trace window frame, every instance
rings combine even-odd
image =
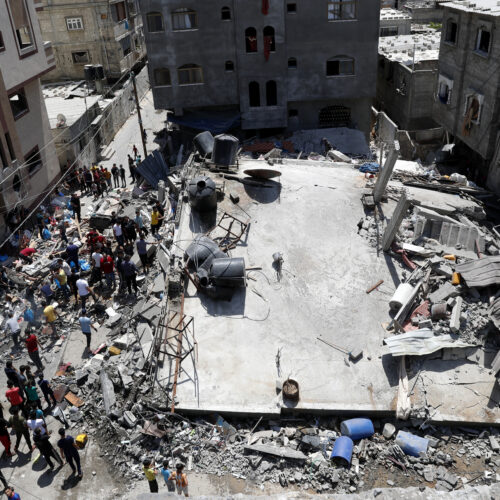
[[[0,52],[6,51],[5,50],[5,45],[3,37],[3,34],[1,30],[0,32]]]
[[[197,11],[184,7],[182,8],[178,8],[171,12],[172,31],[189,31],[198,29],[198,20]],[[180,19],[184,19],[185,21],[185,16],[189,16],[192,25],[192,21],[191,16],[194,16],[194,26],[189,27],[183,26],[185,27],[176,27],[176,21]]]
[[[161,67],[153,69],[153,76],[155,87],[171,87],[172,85],[172,81],[170,72],[169,68]],[[168,72],[168,79],[169,83],[166,84],[164,83],[161,84],[157,82],[157,72],[159,71],[164,71]]]
[[[260,88],[260,83],[254,80],[253,80],[248,83],[249,108],[256,108],[261,107]],[[258,91],[255,95],[256,99],[255,101],[252,101],[252,87],[253,87]],[[254,102],[254,104],[251,103]]]
[[[445,27],[444,36],[444,42],[447,44],[452,45],[456,45],[458,40],[458,37],[459,25],[456,19],[455,18],[451,18],[449,19],[448,19]],[[453,23],[455,26],[455,33],[454,40],[448,39],[450,27]]]
[[[266,107],[278,107],[278,88],[276,80],[268,80],[265,85]],[[271,104],[270,101],[274,101]]]
[[[72,59],[72,61],[74,65],[79,64],[89,64],[90,62],[90,54],[88,50],[83,50],[79,51],[71,51]],[[86,53],[87,56],[85,61],[76,61],[75,58],[75,54],[79,54],[77,53]]]
[[[234,61],[230,60],[226,60],[228,61],[225,61],[225,72],[230,73],[235,71],[234,66]],[[233,67],[230,69],[228,69],[228,63]]]
[[[231,8],[227,6],[223,6],[221,9],[221,21],[231,21],[232,19],[232,15]],[[224,17],[224,13],[225,14],[229,13],[229,17]]]
[[[41,153],[38,144],[24,156],[24,161],[27,172],[29,177],[33,176],[43,168],[43,161]],[[34,169],[30,163],[30,159],[34,157],[34,156],[38,156],[40,160],[36,163]]]
[[[83,18],[82,16],[74,16],[70,17],[66,17],[65,19],[67,28],[67,31],[81,31],[85,29],[84,27]],[[69,21],[79,20],[79,23],[81,27],[78,27],[74,28],[69,26]]]
[[[449,106],[451,102],[453,91],[453,87],[454,83],[453,80],[441,74],[438,76],[438,80],[437,99],[443,104]],[[445,85],[447,89],[447,93],[446,100],[443,100],[443,97],[441,95],[441,89],[442,85]]]
[[[22,117],[29,113],[29,111],[30,111],[28,102],[24,88],[22,88],[8,95],[8,97],[12,112],[15,121],[16,121]],[[17,95],[22,96],[22,101],[23,101],[25,105],[23,109],[21,110],[16,114],[14,112],[14,108],[13,110],[11,98]]]
[[[266,39],[270,40],[269,52],[271,53],[275,53],[276,51],[276,31],[274,27],[269,25],[268,25],[263,28],[263,29],[262,33],[264,50],[265,50],[266,44]],[[272,30],[272,35],[265,35],[266,29],[267,31]]]
[[[23,10],[23,16],[26,23],[18,26],[16,26],[16,20],[12,11],[12,7],[9,0],[7,0],[6,3],[11,25],[20,59],[30,56],[38,51],[36,40],[34,36],[32,18],[31,20],[30,12],[25,0],[20,0]],[[21,31],[23,28],[29,37],[30,43],[29,45],[22,46],[21,39]]]
[[[327,18],[328,22],[354,21],[358,20],[357,19],[357,0],[327,0]],[[354,6],[354,17],[343,17],[340,13],[340,17],[332,18],[330,16],[331,11],[333,15],[335,5],[340,9],[341,14],[344,6]]]
[[[248,54],[254,54],[258,53],[258,36],[257,29],[252,26],[250,26],[245,29],[244,35],[245,37],[245,52]],[[248,50],[250,46],[251,49],[251,43],[249,39],[252,35],[246,33],[250,30],[254,30],[253,31],[255,34],[255,50]]]
[[[163,15],[161,12],[157,11],[151,11],[147,13],[146,12],[145,18],[146,16],[146,22],[147,32],[150,33],[160,33],[165,31],[165,24],[164,20]],[[150,21],[153,18],[159,18],[161,21],[161,29],[155,30],[151,30]]]
[[[326,61],[325,74],[327,78],[351,77],[356,75],[355,59],[349,56],[336,56],[331,58]],[[339,66],[339,74],[328,74],[328,63],[333,62],[338,62]],[[341,73],[341,63],[350,62],[352,63],[352,73]]]
[[[380,37],[393,36],[397,36],[399,31],[399,27],[397,26],[381,26],[379,35]],[[391,33],[383,34],[383,30],[392,30],[390,29],[394,30],[395,29],[396,30],[395,34],[393,33]]]
[[[298,65],[297,58],[293,57],[289,57],[287,61],[287,65],[288,69],[292,69],[294,70],[298,68]],[[292,62],[292,66],[291,64]]]
[[[491,49],[492,43],[492,30],[483,24],[477,28],[477,29],[474,52],[479,55],[483,57],[489,57]],[[489,34],[488,49],[487,51],[484,51],[479,48],[481,35],[484,32]]]
[[[469,105],[469,100],[474,98],[478,100],[479,105],[478,116],[476,120],[471,120],[471,124],[480,125],[482,116],[482,112],[484,103],[484,96],[476,92],[470,91],[464,95],[465,99],[464,105],[463,116],[466,117]]]
[[[204,85],[204,78],[202,66],[192,63],[189,64],[186,64],[177,68],[178,82],[179,86],[200,85]],[[181,83],[180,72],[188,72],[190,81],[187,83]],[[192,81],[192,73],[190,73],[194,71],[199,72],[200,77],[201,81]]]
[[[292,15],[297,14],[297,3],[295,2],[287,2],[287,14],[288,14]],[[289,9],[292,5],[293,6],[293,10],[289,10]]]

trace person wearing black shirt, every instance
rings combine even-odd
[[[71,207],[74,213],[77,218],[79,223],[81,222],[81,203],[79,198],[76,193],[73,193],[70,200]]]
[[[124,165],[120,165],[119,170],[120,176],[122,183],[122,187],[126,187],[126,172],[124,167],[122,166]]]
[[[58,463],[61,467],[63,464],[62,459],[58,456],[50,441],[48,433],[42,435],[40,427],[34,430],[33,436],[34,444],[39,450],[41,454],[47,462],[51,471],[54,467],[51,458],[54,458]]]

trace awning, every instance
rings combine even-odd
[[[198,130],[208,130],[214,135],[226,132],[232,129],[240,124],[240,111],[230,110],[224,111],[186,111],[183,116],[176,116],[172,114],[168,114],[168,120],[173,123],[174,123]]]

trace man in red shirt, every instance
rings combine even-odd
[[[36,249],[34,248],[27,247],[20,251],[19,254],[23,261],[28,262],[26,263],[31,263],[33,260],[31,256],[35,253],[36,253]]]
[[[32,333],[27,337],[26,336],[25,342],[28,352],[29,356],[40,372],[44,367],[40,357],[39,347],[39,343],[36,335]]]
[[[116,282],[114,270],[114,263],[113,259],[110,255],[106,254],[101,259],[101,264],[100,268],[105,277],[108,288],[112,289],[114,290],[116,286]]]
[[[23,414],[25,418],[29,418],[25,408],[23,399],[21,395],[20,396],[20,391],[19,387],[15,386],[11,380],[7,380],[8,389],[5,394],[6,398],[11,404],[11,408],[18,408]]]

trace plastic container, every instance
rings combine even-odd
[[[225,134],[215,136],[212,156],[212,161],[218,165],[228,167],[234,164],[235,166],[239,140],[233,136]]]
[[[452,254],[447,254],[443,256],[444,259],[452,261],[456,261],[456,256]]]
[[[350,437],[346,436],[339,436],[335,441],[331,455],[330,459],[341,459],[350,464],[354,445],[353,441]]]
[[[216,210],[217,206],[217,195],[215,182],[211,178],[204,176],[206,177],[197,177],[191,180],[188,185],[189,201],[192,208],[200,212],[206,212]]]
[[[426,453],[428,446],[429,440],[408,432],[403,431],[399,431],[396,437],[395,443],[403,450],[405,454],[416,457],[420,457],[422,453]]]
[[[410,297],[414,290],[413,286],[407,283],[401,283],[398,287],[394,293],[389,303],[390,308],[395,311],[399,310],[402,306]]]
[[[342,436],[349,436],[353,440],[357,440],[370,437],[375,433],[373,424],[371,420],[366,418],[356,418],[348,420],[342,422],[340,427]]]
[[[452,285],[459,285],[460,283],[461,277],[460,279],[460,274],[456,272],[454,272],[452,276]]]

